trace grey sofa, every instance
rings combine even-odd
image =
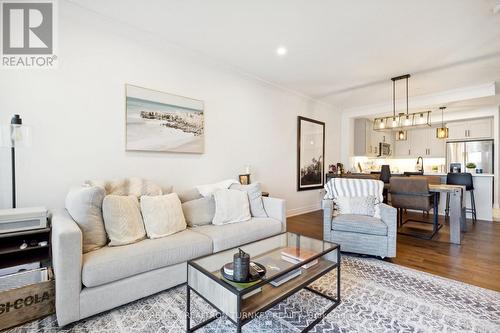
[[[396,257],[397,210],[394,208],[385,204],[380,204],[381,218],[359,215],[352,215],[348,214],[333,216],[333,211],[334,205],[333,200],[328,200],[324,199],[322,204],[323,210],[323,232],[325,240],[340,244],[342,251],[383,257]]]
[[[148,239],[129,245],[114,247],[106,246],[100,249],[82,254],[82,234],[79,227],[65,210],[54,212],[52,218],[52,236],[53,264],[56,288],[56,312],[58,323],[62,326],[178,285],[186,283],[187,267],[186,262],[191,259],[238,246],[286,231],[285,200],[263,197],[264,207],[269,218],[253,218],[249,221],[221,226],[210,225],[190,228],[176,234],[157,239]]]

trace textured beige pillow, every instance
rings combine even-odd
[[[129,195],[133,195],[138,198],[143,195],[147,195],[151,196],[156,195],[160,195],[164,192],[161,187],[149,180],[136,177],[131,177],[113,181],[108,181],[94,180],[86,181],[86,184],[93,186],[98,186],[104,188],[106,195],[120,195],[124,196]],[[171,188],[166,188],[168,194],[171,190]]]
[[[247,192],[243,191],[227,189],[222,189],[214,192],[215,206],[215,215],[212,222],[215,225],[220,225],[239,222],[246,221],[251,219],[249,201]]]
[[[334,202],[336,206],[338,214],[349,214],[362,215],[373,216],[379,218],[381,213],[377,213],[378,200],[376,196],[368,196],[352,197],[343,196],[335,198]]]
[[[116,246],[130,244],[138,241],[144,239],[146,235],[143,222],[139,208],[139,203],[137,197],[132,195],[127,196],[111,195],[107,195],[103,201],[103,213],[105,228],[110,240],[109,246]]]
[[[175,193],[159,196],[142,196],[140,204],[147,236],[152,239],[167,236],[186,229],[186,223],[181,204],[178,195]]]
[[[104,190],[100,187],[86,186],[81,186],[83,187],[72,188],[66,196],[65,205],[68,212],[82,231],[83,249],[83,253],[98,249],[106,245],[107,241],[106,231],[105,231],[102,213],[102,205],[105,194]]]

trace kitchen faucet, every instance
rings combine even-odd
[[[418,156],[416,166],[416,171],[421,172],[423,173],[424,169],[423,162],[423,158],[422,156]]]

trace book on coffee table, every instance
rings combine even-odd
[[[298,264],[305,261],[314,256],[318,253],[306,249],[302,249],[293,247],[287,247],[281,251],[281,258],[284,260],[294,264]],[[318,260],[317,259],[303,265],[302,268],[307,269],[317,264]]]

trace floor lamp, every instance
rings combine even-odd
[[[30,128],[22,123],[21,117],[16,113],[11,119],[11,123],[3,128],[2,133],[2,138],[1,142],[3,147],[10,147],[11,151],[11,161],[12,183],[12,208],[16,208],[16,157],[15,159],[16,148],[21,147],[26,147],[30,145]]]

